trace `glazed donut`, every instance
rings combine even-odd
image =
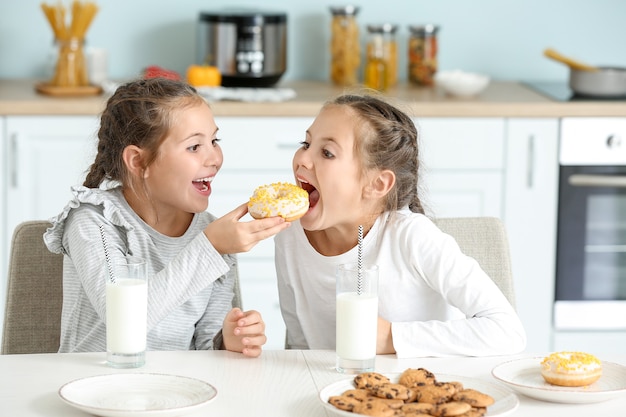
[[[288,221],[293,221],[298,219],[306,213],[309,207],[309,196],[307,192],[294,184],[279,182],[258,187],[250,198],[248,204],[248,210],[251,216],[256,219],[279,216]]]
[[[572,387],[587,386],[599,379],[602,373],[602,366],[600,360],[591,354],[580,352],[557,352],[551,354],[543,359],[541,363],[541,374],[546,381],[553,385]]]

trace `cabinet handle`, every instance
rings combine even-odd
[[[9,145],[10,145],[8,162],[9,166],[9,171],[10,185],[13,189],[18,187],[18,133],[13,133],[10,138]]]
[[[535,138],[533,134],[528,137],[527,148],[527,156],[528,154],[527,163],[527,188],[533,188],[534,182],[535,160]]]

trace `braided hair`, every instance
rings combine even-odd
[[[109,99],[101,116],[98,138],[97,154],[83,184],[90,188],[98,188],[104,181],[117,181],[125,187],[133,188],[133,183],[123,159],[123,150],[130,145],[135,145],[147,151],[147,157],[144,161],[144,168],[150,165],[157,157],[159,146],[167,136],[174,122],[172,114],[175,110],[202,103],[203,99],[199,96],[194,88],[183,82],[159,78],[131,81],[119,87]]]
[[[373,95],[364,95],[346,94],[337,97],[325,106],[338,105],[347,106],[352,109],[363,123],[358,124],[357,131],[356,151],[361,158],[365,170],[375,169],[382,170],[389,170],[395,173],[396,180],[395,185],[386,196],[385,211],[394,211],[400,208],[408,206],[411,211],[424,214],[424,208],[418,194],[419,163],[418,140],[418,132],[411,118],[396,107]]]

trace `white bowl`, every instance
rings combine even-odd
[[[435,75],[435,83],[443,89],[447,93],[451,95],[464,97],[477,95],[483,91],[488,86],[490,79],[488,76],[476,73],[472,73],[459,70],[453,70],[451,71],[447,71],[437,72]]]

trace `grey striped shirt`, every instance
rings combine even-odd
[[[78,186],[71,188],[75,196],[61,214],[51,220],[53,226],[44,234],[44,241],[51,252],[64,253],[63,278],[63,304],[60,352],[106,351],[105,332],[105,285],[108,278],[104,252],[99,228],[102,224],[111,257],[137,256],[145,259],[148,265],[148,287],[147,350],[220,349],[222,321],[232,306],[237,268],[235,255],[219,255],[202,231],[215,218],[206,212],[196,214],[184,235],[180,237],[169,237],[159,233],[149,226],[133,211],[124,198],[120,188],[104,190]]]

